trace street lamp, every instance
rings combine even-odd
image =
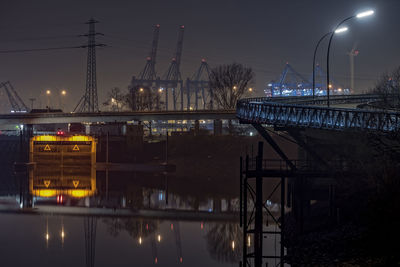
[[[48,88],[46,91],[47,103],[47,109],[51,108],[50,107],[50,98],[51,92]]]
[[[59,96],[59,100],[60,104],[59,102],[60,106],[60,109],[64,110],[64,104],[63,97],[66,97],[67,93],[68,92],[64,89],[60,91],[60,95],[62,96]]]
[[[331,31],[323,35],[317,43],[317,44],[314,51],[313,60],[313,76],[312,74],[313,80],[313,85],[312,89],[313,99],[314,101],[315,95],[315,64],[316,54],[319,46],[322,41],[329,35],[333,33],[339,33],[347,31],[347,28],[340,28],[335,31],[336,32]]]
[[[333,32],[331,32],[328,46],[327,55],[327,100],[327,105],[329,108],[330,104],[330,97],[329,99],[330,94],[329,85],[330,85],[329,74],[329,60],[330,48],[333,37],[335,33],[339,33],[336,31],[339,30],[341,25],[347,21],[354,18],[362,18],[373,15],[374,13],[374,11],[372,10],[368,10],[349,17],[342,20],[335,28]]]

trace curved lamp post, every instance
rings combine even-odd
[[[342,24],[351,19],[356,18],[362,18],[373,15],[375,11],[371,10],[367,10],[369,11],[362,12],[344,19],[339,23],[331,33],[330,36],[327,53],[327,101],[327,105],[329,108],[330,104],[330,88],[329,69],[329,60],[330,48],[333,37],[335,33],[337,33],[342,32],[347,30],[347,28],[339,28]]]
[[[335,32],[331,31],[322,36],[319,40],[315,48],[313,58],[313,76],[312,74],[313,80],[313,88],[312,86],[313,100],[315,97],[315,64],[316,54],[320,44],[327,36]],[[342,30],[339,32],[343,32],[346,30]],[[347,28],[346,29],[347,31]]]

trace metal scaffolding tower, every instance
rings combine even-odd
[[[245,161],[240,157],[240,227],[243,228],[243,245],[242,260],[239,265],[242,267],[261,267],[265,263],[267,267],[271,260],[280,260],[275,266],[283,266],[285,252],[283,242],[284,238],[285,198],[285,186],[286,188],[285,176],[282,171],[279,181],[272,191],[268,192],[269,195],[267,199],[264,199],[263,190],[263,178],[272,178],[276,176],[276,172],[271,173],[263,167],[267,164],[263,158],[263,143],[259,141],[258,149],[258,153],[255,159],[251,159],[247,155]],[[263,245],[265,237],[272,237],[279,238],[279,251],[266,255],[266,250]],[[274,213],[267,204],[269,200],[280,186],[280,213]],[[269,225],[270,219],[275,227]],[[249,247],[253,239],[253,248]]]
[[[201,102],[202,109],[213,109],[213,96],[209,81],[210,69],[208,64],[205,59],[202,59],[201,64],[198,70],[193,75],[191,79],[188,78],[186,81],[187,106],[187,110],[190,110],[193,96],[194,94],[194,109],[197,110],[199,109],[199,99]],[[201,93],[199,96],[199,92]]]
[[[161,88],[164,88],[165,92],[165,107],[168,111],[168,106],[169,88],[172,91],[173,109],[177,111],[177,104],[178,98],[180,95],[181,106],[181,110],[183,110],[183,82],[181,76],[180,67],[182,51],[183,47],[184,25],[179,26],[178,41],[175,56],[173,57],[170,65],[162,80],[160,82]]]
[[[29,110],[12,85],[9,81],[4,82],[0,83],[0,88],[4,88],[10,103],[12,109],[11,112],[28,112]]]
[[[80,47],[84,48],[88,48],[87,57],[87,65],[86,86],[86,90],[84,95],[78,103],[75,109],[75,111],[78,107],[79,112],[99,112],[98,101],[97,88],[96,65],[96,47],[102,47],[106,45],[100,43],[96,43],[95,35],[104,35],[95,31],[95,24],[99,22],[92,18],[87,22],[85,23],[89,25],[89,33],[80,36],[84,36],[88,37],[88,44]]]

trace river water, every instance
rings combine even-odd
[[[31,166],[24,171],[16,170],[14,163],[21,159],[20,139],[16,137],[3,137],[0,141],[1,150],[0,215],[0,228],[1,266],[155,266],[238,266],[242,250],[242,230],[239,226],[238,169],[238,159],[241,154],[251,150],[250,143],[257,143],[257,138],[243,139],[239,142],[227,141],[225,145],[216,146],[213,142],[222,142],[209,139],[199,140],[197,145],[187,140],[170,139],[168,143],[151,144],[152,151],[143,152],[143,156],[153,160],[133,160],[142,167],[147,165],[157,169],[165,162],[166,153],[173,171],[117,171],[91,170],[96,167],[84,160],[68,164],[67,152],[59,165],[59,158]],[[115,156],[121,148],[118,140],[109,144],[109,162],[128,162],[123,155]],[[104,142],[99,141],[103,146],[97,156],[98,166],[105,159]],[[274,238],[267,245],[268,250],[276,250],[278,240]],[[40,153],[45,153],[47,149],[44,143]],[[196,156],[187,156],[197,150]],[[204,151],[199,151],[198,147],[204,147]],[[210,150],[204,146],[215,147]],[[251,240],[246,244],[251,246]],[[186,146],[180,142],[187,142]]]

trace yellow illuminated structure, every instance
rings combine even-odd
[[[30,170],[29,181],[29,187],[32,195],[40,197],[53,197],[63,195],[69,196],[75,198],[81,198],[94,195],[96,191],[96,173],[95,169],[96,157],[96,140],[90,136],[57,136],[46,135],[32,137],[30,141],[30,161],[35,167]]]

